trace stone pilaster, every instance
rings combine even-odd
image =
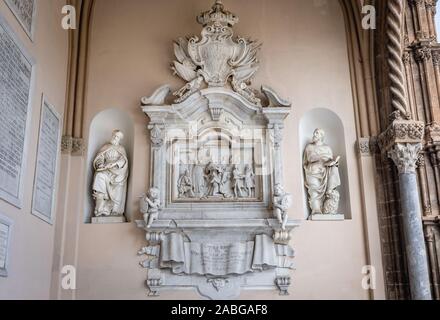
[[[271,143],[270,150],[271,148],[271,166],[273,177],[273,184],[274,186],[278,184],[284,185],[283,176],[283,165],[282,158],[283,160],[282,149],[283,133],[284,125],[284,121],[290,113],[291,108],[267,108],[263,109],[263,113],[266,118],[268,122],[267,127],[269,134],[269,140]]]

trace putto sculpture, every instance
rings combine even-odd
[[[339,169],[339,163],[340,157],[334,158],[332,149],[324,143],[325,133],[322,129],[316,129],[313,135],[312,142],[305,147],[304,158],[305,184],[308,191],[309,206],[311,210],[312,219],[314,215],[337,215],[339,206],[340,195],[337,189],[341,184]]]
[[[143,215],[147,228],[151,227],[154,221],[158,219],[161,207],[160,194],[160,190],[156,188],[151,188],[148,193],[141,197],[140,206],[140,210]]]
[[[284,188],[279,184],[274,185],[274,192],[273,205],[274,215],[277,219],[281,225],[281,229],[285,231],[288,220],[287,210],[291,207],[292,203],[292,196],[284,191]]]
[[[92,188],[93,192],[93,197],[96,203],[94,211],[95,217],[124,216],[127,187],[127,181],[129,173],[129,163],[126,151],[120,143],[124,136],[121,131],[115,130],[112,135],[112,139],[100,149],[93,162],[93,167],[95,171],[94,179]]]

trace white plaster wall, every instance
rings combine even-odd
[[[35,69],[35,80],[31,97],[32,108],[31,121],[29,127],[29,143],[27,147],[26,169],[24,175],[24,200],[22,210],[18,209],[1,200],[0,201],[0,212],[10,218],[14,223],[10,249],[9,278],[0,278],[0,299],[48,299],[50,288],[55,226],[50,225],[31,214],[31,206],[41,107],[41,98],[43,93],[54,106],[62,118],[64,113],[66,86],[68,39],[67,32],[61,28],[61,8],[65,4],[65,0],[43,0],[37,1],[37,14],[36,18],[34,42],[30,40],[4,1],[0,1],[0,14],[4,17],[23,45],[36,62]],[[58,202],[58,192],[55,198]]]
[[[264,44],[260,54],[261,68],[254,82],[254,88],[266,83],[294,102],[293,114],[287,119],[283,147],[286,188],[296,198],[290,214],[293,219],[303,220],[302,226],[294,234],[292,244],[296,249],[297,256],[290,299],[368,299],[368,292],[361,288],[361,268],[368,263],[361,206],[359,170],[354,149],[356,133],[344,21],[338,1],[282,0],[224,0],[226,7],[240,16],[241,21],[235,28],[237,34],[258,39]],[[128,199],[136,207],[136,195],[143,193],[148,186],[149,148],[145,127],[147,120],[139,108],[139,101],[142,96],[151,94],[160,85],[167,83],[179,89],[184,83],[172,75],[169,66],[173,58],[172,41],[180,36],[199,34],[201,29],[195,22],[195,15],[209,8],[211,1],[197,0],[170,0],[164,1],[142,0],[97,0],[93,28],[86,103],[85,128],[89,127],[94,116],[111,105],[123,108],[134,120],[134,133],[132,197]],[[327,108],[339,116],[345,129],[346,166],[348,171],[351,220],[335,223],[305,221],[301,164],[303,143],[299,135],[300,120],[309,110]],[[147,299],[143,284],[147,273],[139,267],[136,252],[144,243],[144,234],[132,224],[110,225],[81,224],[79,232],[78,251],[78,289],[75,296],[79,299],[116,299],[120,298]],[[189,291],[163,293],[162,298],[173,299],[198,299],[197,295]],[[243,292],[242,299],[262,298],[279,299],[277,292]]]

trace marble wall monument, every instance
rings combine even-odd
[[[141,98],[142,110],[148,116],[151,144],[151,167],[148,193],[142,197],[140,206],[144,219],[136,224],[146,232],[146,246],[140,249],[139,255],[148,257],[139,264],[148,271],[146,283],[151,295],[158,295],[165,290],[194,288],[203,297],[211,299],[236,299],[242,290],[262,289],[277,290],[283,295],[288,294],[293,266],[294,251],[289,244],[292,230],[299,225],[297,221],[290,220],[287,214],[292,197],[283,191],[282,144],[284,121],[291,111],[291,104],[283,99],[271,88],[263,86],[259,92],[251,87],[251,81],[260,66],[257,57],[260,46],[258,42],[234,36],[233,26],[239,22],[239,17],[225,9],[221,1],[216,1],[210,10],[199,15],[196,21],[203,26],[200,37],[179,38],[174,44],[175,60],[172,65],[172,71],[186,83],[174,93],[174,103],[165,104],[172,92],[169,85],[161,86],[152,96]]]
[[[125,218],[124,214],[125,210],[127,191],[127,183],[129,172],[129,163],[125,149],[119,142],[124,138],[124,134],[119,130],[114,130],[110,142],[104,145],[98,152],[93,162],[93,167],[95,171],[93,182],[92,191],[95,202],[94,216],[91,223],[116,223],[125,222]]]

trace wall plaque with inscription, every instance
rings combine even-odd
[[[25,31],[32,40],[33,37],[33,30],[34,18],[36,6],[35,0],[4,0],[14,14],[20,23],[23,27]]]
[[[33,196],[32,209],[32,213],[49,223],[53,223],[53,212],[55,200],[55,191],[57,172],[57,167],[61,133],[60,135],[61,123],[60,118],[53,106],[48,103],[45,98],[43,98],[38,146],[36,169]]]
[[[21,207],[21,199],[23,170],[25,158],[26,132],[28,125],[30,114],[30,94],[32,78],[33,63],[24,52],[4,20],[0,18],[0,127],[0,197],[14,205]]]
[[[0,276],[3,277],[7,277],[8,275],[8,257],[10,241],[11,236],[12,222],[8,219],[0,215]]]

